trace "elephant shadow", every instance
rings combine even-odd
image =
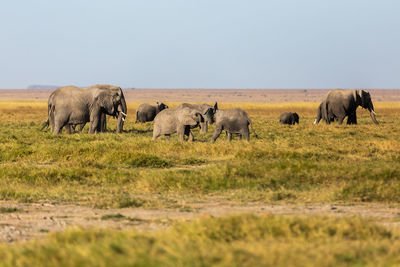
[[[124,132],[129,133],[136,133],[140,134],[151,133],[154,131],[151,129],[144,129],[146,130],[138,129],[131,129],[127,130],[124,130]]]

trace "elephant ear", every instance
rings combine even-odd
[[[360,105],[362,92],[361,91],[363,90],[353,90],[353,97],[356,104]]]
[[[368,91],[363,90],[359,90],[360,100],[361,98],[361,104],[360,104],[363,108],[367,108],[369,106],[367,105],[369,101],[368,100],[369,96],[370,98]]]
[[[214,108],[214,111],[218,110],[218,105],[216,101],[215,104],[213,108]]]
[[[106,109],[108,111],[112,109],[113,105],[112,100],[112,96],[105,90],[98,90],[98,91],[95,96],[94,103],[96,105],[100,108]]]
[[[180,121],[182,125],[186,125],[195,126],[197,125],[197,121],[194,120],[192,116],[188,115],[184,115],[182,116]]]

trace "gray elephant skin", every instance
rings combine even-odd
[[[172,133],[177,133],[180,140],[185,141],[185,135],[188,136],[188,141],[195,141],[191,130],[199,125],[199,123],[204,122],[204,119],[201,113],[189,108],[183,108],[179,109],[166,109],[157,114],[154,120],[153,137],[152,139],[155,140],[161,135],[165,135],[168,140]]]
[[[46,123],[50,124],[53,134],[59,134],[64,126],[70,132],[75,126],[79,125],[83,128],[84,124],[90,121],[89,133],[94,133],[101,132],[103,127],[105,127],[105,114],[113,116],[118,118],[117,123],[117,132],[122,132],[124,121],[127,114],[127,109],[125,99],[121,88],[117,86],[107,85],[96,85],[84,88],[80,88],[75,86],[69,86],[61,87],[56,90],[50,95],[48,105],[48,119]]]
[[[176,109],[189,108],[194,110],[202,114],[206,114],[204,113],[210,108],[212,108],[212,106],[208,104],[195,104],[187,103],[183,103],[177,107],[176,108]],[[208,129],[208,121],[203,121],[205,122],[201,122],[199,126],[201,130],[199,131],[202,133],[207,133]]]
[[[284,113],[280,115],[280,122],[281,124],[285,124],[294,125],[295,123],[299,124],[299,117],[297,113],[293,113],[289,112],[290,113]]]
[[[163,110],[168,108],[168,106],[163,103],[157,102],[157,104],[155,105],[146,104],[141,104],[138,108],[136,112],[136,119],[135,123],[141,122],[141,123],[153,121],[157,114]]]
[[[379,124],[375,117],[375,113],[373,103],[369,92],[364,90],[347,90],[337,89],[329,92],[325,99],[322,102],[318,110],[317,116],[313,124],[317,124],[321,118],[324,118],[327,124],[334,120],[337,120],[339,124],[342,124],[346,116],[347,118],[347,124],[357,124],[357,116],[356,111],[359,106],[369,111],[372,120],[375,124]]]
[[[250,139],[249,124],[256,137],[258,137],[254,130],[250,119],[247,113],[243,110],[239,108],[230,109],[226,110],[219,110],[216,102],[214,107],[207,110],[204,117],[206,121],[207,121],[211,124],[216,123],[215,130],[212,137],[212,142],[214,142],[219,136],[224,129],[227,134],[227,140],[230,141],[232,140],[232,134],[237,134],[240,140],[243,136],[248,142]]]
[[[326,106],[326,102],[325,100],[319,105],[317,114],[316,118],[314,122],[314,124],[318,124],[319,123],[321,119],[329,124],[330,122],[332,122],[336,119],[331,113],[328,119],[328,116]],[[329,120],[329,123],[327,121]]]

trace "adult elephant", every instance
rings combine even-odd
[[[121,133],[123,129],[124,122],[127,115],[127,107],[124,95],[121,88],[117,86],[109,85],[105,85],[100,84],[88,87],[86,87],[90,90],[94,88],[97,88],[110,91],[113,93],[121,94],[121,101],[122,111],[117,114],[112,116],[117,118],[117,124],[116,129],[117,133]],[[100,118],[100,123],[99,132],[106,132],[107,128],[107,122],[106,113],[102,113],[101,117]],[[80,124],[77,132],[81,132],[85,125],[86,124]],[[67,131],[70,132],[75,131],[75,126],[71,126],[69,130]]]
[[[212,108],[212,106],[207,104],[197,104],[183,103],[177,107],[176,108],[176,109],[180,109],[187,108],[194,110],[204,115],[209,108]],[[207,133],[208,129],[208,121],[203,121],[205,122],[200,122],[200,125],[199,125],[202,133]]]
[[[339,124],[342,124],[345,117],[348,117],[347,124],[357,124],[357,119],[356,110],[358,106],[369,110],[372,121],[376,124],[379,124],[375,117],[376,113],[375,114],[373,103],[369,92],[364,90],[347,90],[337,89],[329,92],[325,99],[320,105],[316,120],[315,119],[314,124],[317,124],[321,118],[321,117],[325,119],[327,124],[328,124],[335,119],[337,119]]]
[[[85,88],[81,88],[73,86],[67,86],[59,88],[50,95],[48,106],[48,119],[46,123],[51,125],[52,132],[56,134],[60,133],[62,128],[65,127],[70,131],[72,127],[90,122],[89,133],[94,133],[103,131],[105,126],[105,114],[118,117],[117,126],[117,132],[122,132],[123,126],[127,111],[126,102],[121,88],[116,86],[106,85],[95,85]]]
[[[135,123],[141,122],[142,123],[146,122],[153,121],[157,114],[161,112],[162,110],[167,109],[168,109],[168,106],[163,103],[159,102],[156,102],[156,105],[152,105],[145,103],[140,105],[137,110],[136,113],[136,119]]]

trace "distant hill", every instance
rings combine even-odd
[[[49,85],[30,85],[26,88],[29,89],[55,89],[61,86]]]

